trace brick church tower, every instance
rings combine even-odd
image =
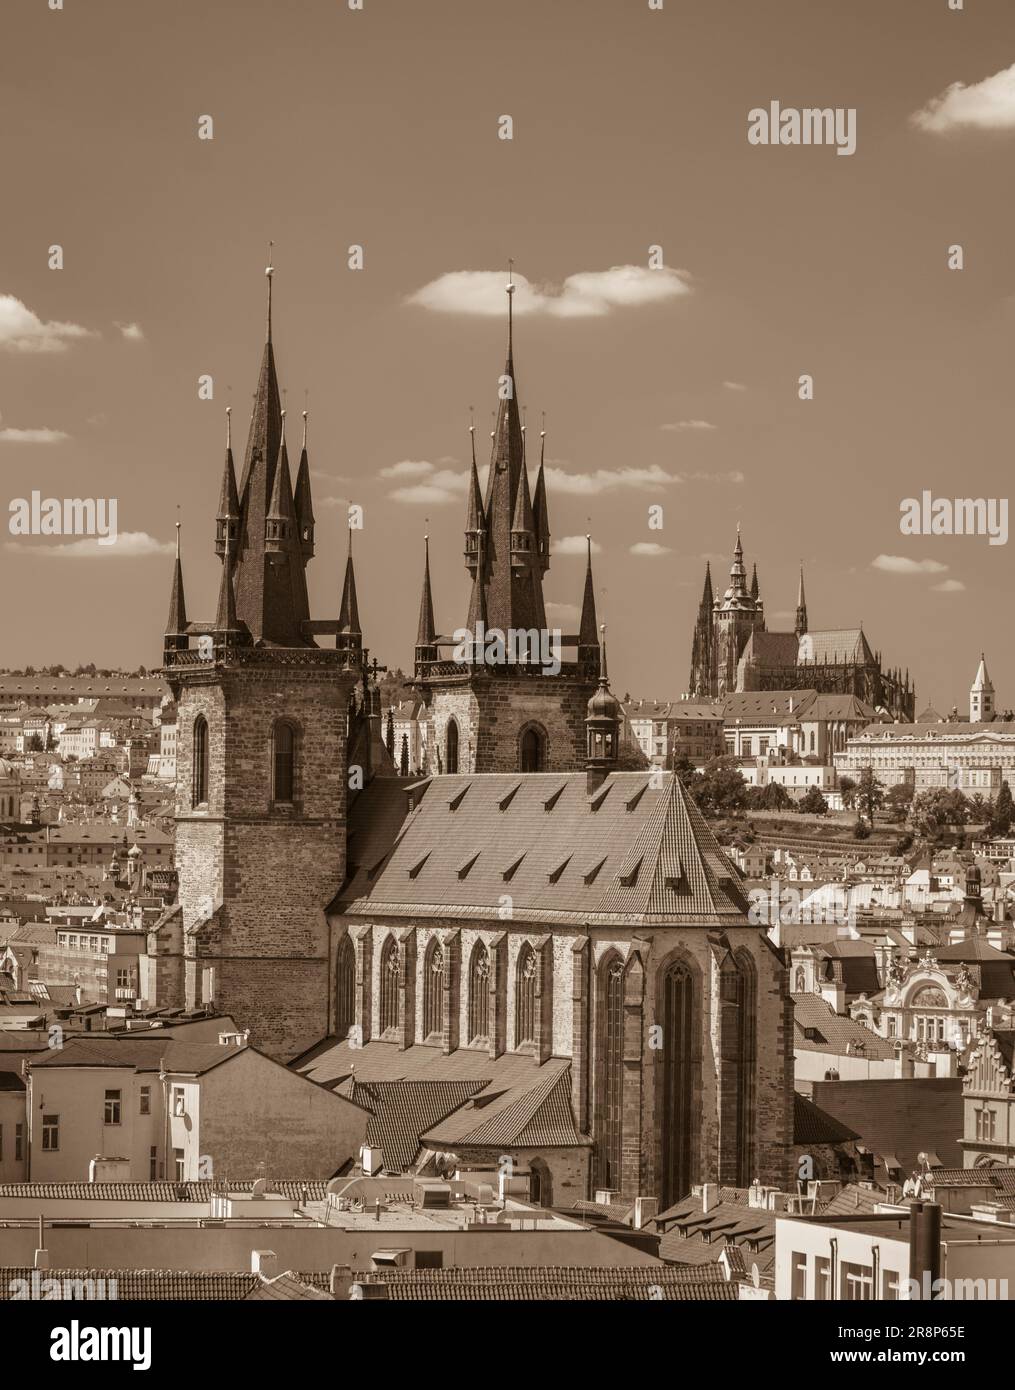
[[[426,705],[431,729],[430,773],[573,771],[585,766],[585,711],[598,679],[598,637],[589,545],[579,632],[550,643],[541,582],[549,567],[550,537],[542,445],[534,493],[530,487],[513,356],[512,283],[508,284],[508,344],[485,497],[480,487],[472,428],[472,461],[465,538],[465,562],[473,584],[466,627],[450,638],[437,635],[428,561],[425,565],[415,666],[416,684]],[[455,649],[442,659],[440,647]]]
[[[242,474],[237,484],[229,434],[214,544],[223,566],[215,621],[187,621],[178,546],[165,641],[164,672],[178,706],[178,773],[175,814],[179,902],[149,937],[149,997],[161,1006],[214,1007],[252,1030],[252,1041],[282,1060],[298,1053],[329,1033],[328,930],[324,910],[345,876],[347,772],[350,742],[372,703],[366,691],[358,705],[364,659],[350,555],[338,620],[310,620],[305,569],[314,552],[314,526],[306,434],[293,488],[272,340],[269,266],[267,332]],[[316,637],[334,635],[334,647],[317,646]]]

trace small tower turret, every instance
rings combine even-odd
[[[601,630],[599,686],[588,702],[586,719],[587,789],[589,795],[593,794],[617,765],[622,711],[620,703],[610,690],[608,681],[605,630],[605,624]]]

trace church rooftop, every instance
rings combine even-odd
[[[500,920],[505,893],[511,894],[513,921],[716,926],[747,925],[747,902],[741,881],[688,794],[673,773],[615,772],[589,797],[585,772],[568,774],[529,774],[519,781],[517,773],[443,776],[413,784],[410,795],[402,779],[377,778],[355,798],[350,810],[348,878],[330,908],[333,913]]]

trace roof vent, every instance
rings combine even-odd
[[[481,851],[478,851],[462,864],[457,871],[458,879],[465,879],[480,856]]]
[[[639,857],[628,871],[618,876],[618,881],[621,886],[627,887],[631,887],[636,884],[640,867],[642,862],[642,857]]]
[[[519,780],[498,803],[499,809],[504,812],[510,805],[522,784]]]
[[[605,864],[608,856],[604,856],[601,860],[589,869],[583,876],[583,882],[587,885],[592,884]]]
[[[568,855],[559,866],[548,874],[548,882],[552,884],[557,883],[569,863],[572,856]]]
[[[411,879],[416,879],[430,856],[431,851],[428,851],[416,864],[409,868],[408,875]]]
[[[631,812],[635,810],[643,797],[648,788],[648,779],[644,783],[625,804],[627,812]]]
[[[526,856],[527,851],[524,852],[516,859],[503,871],[502,878],[506,881],[510,881]]]
[[[449,810],[453,812],[459,808],[463,801],[469,789],[471,784],[467,783],[456,795],[449,800]]]
[[[562,783],[544,802],[544,811],[548,812],[552,811],[566,787],[567,783]]]

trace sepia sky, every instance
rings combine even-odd
[[[0,241],[0,497],[116,497],[120,538],[114,547],[41,537],[0,539],[0,664],[157,664],[168,602],[174,520],[180,507],[188,614],[212,617],[220,567],[212,549],[229,401],[240,452],[263,340],[266,243],[274,240],[274,341],[293,434],[308,391],[318,554],[309,569],[315,617],[337,613],[350,499],[366,509],[355,555],[365,642],[385,664],[411,665],[425,531],[429,528],[438,627],[447,634],[465,620],[469,584],[462,557],[470,404],[483,463],[504,353],[506,261],[516,263],[516,376],[534,464],[542,411],[547,412],[550,528],[560,546],[545,582],[551,623],[575,631],[583,577],[580,537],[593,530],[599,617],[608,623],[614,689],[673,699],[686,688],[691,636],[707,556],[721,592],[738,521],[773,630],[792,628],[798,562],[804,560],[811,628],[862,625],[887,664],[910,667],[921,706],[964,706],[982,647],[1002,706],[1015,705],[1015,649],[1009,639],[1011,549],[979,537],[900,535],[900,502],[912,495],[1005,497],[1011,470],[1015,304],[1011,190],[1015,137],[1015,7],[1002,0],[829,0],[631,0],[365,0],[360,13],[341,0],[63,0],[9,0],[1,19],[0,147],[5,196]],[[770,104],[856,108],[856,152],[748,144],[748,111]],[[347,268],[349,245],[364,246],[364,270]],[[814,400],[798,399],[800,374],[814,375]],[[648,507],[661,502],[665,528],[648,529]],[[662,246],[666,270],[648,270],[650,246]],[[214,400],[198,399],[198,377],[214,377]],[[951,245],[962,244],[965,269],[947,268]],[[498,117],[512,116],[513,140],[498,140]],[[213,117],[214,139],[197,139],[200,116]],[[47,268],[52,245],[63,246],[64,269]]]

